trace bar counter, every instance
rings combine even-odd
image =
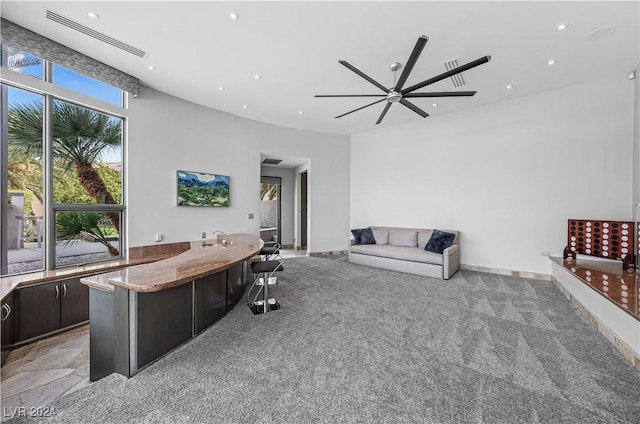
[[[116,286],[137,292],[156,292],[188,283],[225,270],[245,261],[256,255],[263,245],[262,240],[258,237],[245,234],[232,234],[227,236],[227,244],[223,245],[221,240],[206,240],[190,242],[190,249],[175,256],[153,262],[133,266],[123,269],[93,276],[82,278],[82,282],[90,287],[111,291]]]
[[[90,380],[95,381],[114,372],[130,377],[208,328],[220,319],[239,302],[243,295],[246,272],[246,261],[255,256],[263,246],[261,238],[244,234],[233,234],[226,237],[224,245],[221,239],[192,242],[181,253],[158,261],[81,279],[82,283],[89,287],[90,341]]]

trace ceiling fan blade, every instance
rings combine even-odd
[[[405,98],[416,98],[439,97],[455,97],[474,96],[478,91],[460,91],[458,92],[437,92],[415,93],[408,93],[402,96]]]
[[[388,89],[381,84],[371,78],[344,60],[340,60],[339,63],[346,67],[369,82],[382,90],[386,93],[388,93],[390,89]]]
[[[428,40],[428,36],[422,35],[418,39],[410,56],[398,81],[395,87],[395,91],[400,91],[404,85]]]
[[[392,103],[388,102],[381,114],[376,123],[376,125],[380,124],[390,107]]]
[[[314,97],[321,98],[326,98],[345,97],[386,97],[386,95],[384,94],[375,94],[357,95],[353,94],[355,95],[314,95]]]
[[[424,111],[405,99],[401,99],[400,102],[402,104],[416,113],[420,115],[424,118],[428,117],[430,115]]]
[[[429,79],[400,91],[404,95],[413,91],[417,90],[426,86],[447,78],[485,63],[489,62],[491,58],[490,56],[485,56],[474,61],[468,63]]]
[[[335,117],[335,119],[337,119],[352,113],[363,109],[368,107],[386,100],[386,98],[384,98],[371,103],[356,109],[351,111]]]

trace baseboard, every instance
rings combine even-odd
[[[346,255],[348,251],[347,250],[344,250],[340,251],[333,251],[317,252],[313,252],[309,253],[309,256],[320,257],[324,256],[339,255]]]
[[[490,273],[501,275],[519,277],[529,279],[543,280],[547,281],[551,281],[551,274],[542,274],[530,272],[488,267],[478,266],[477,265],[461,264],[459,269],[465,270]]]

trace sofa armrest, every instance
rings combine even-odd
[[[455,244],[447,248],[443,252],[443,279],[447,280],[456,272],[458,271],[460,266],[459,249],[459,245]]]

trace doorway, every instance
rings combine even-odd
[[[272,241],[282,243],[281,236],[281,201],[282,195],[281,191],[282,185],[282,181],[280,177],[261,176],[260,191],[260,204],[259,209],[260,231],[260,238],[265,242],[270,242]]]

